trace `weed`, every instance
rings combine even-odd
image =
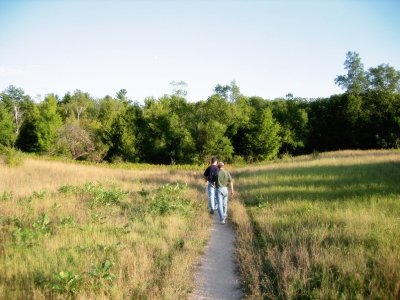
[[[12,191],[5,191],[1,194],[0,195],[0,201],[7,201],[12,199],[13,198],[13,194]]]
[[[37,191],[33,192],[32,197],[38,199],[43,199],[49,194],[47,190],[40,190],[42,191]]]
[[[182,192],[188,188],[184,185],[178,184],[178,183],[174,185],[168,184],[164,185],[157,189],[151,199],[149,207],[150,212],[156,214],[162,215],[177,211],[183,213],[189,213],[191,210],[191,205],[189,201],[181,197]]]
[[[59,187],[58,191],[63,194],[68,195],[72,194],[77,192],[78,188],[72,185],[64,185],[60,187]]]
[[[98,265],[92,265],[90,269],[87,273],[90,277],[95,278],[99,280],[112,281],[116,279],[116,277],[111,271],[111,269],[114,265],[114,263],[108,260],[105,260],[105,261]]]
[[[28,228],[16,228],[13,233],[14,238],[17,245],[21,245],[29,247],[33,246],[36,242],[38,235],[36,232]]]
[[[71,296],[75,295],[79,292],[82,282],[82,276],[80,275],[75,274],[69,271],[62,271],[58,273],[54,272],[51,279],[50,286],[51,290],[61,294],[65,294],[69,296]]]
[[[92,213],[91,215],[91,219],[93,223],[105,224],[107,217],[100,213]]]
[[[50,224],[51,226],[51,221],[49,217],[46,213],[42,213],[38,218],[33,224],[33,228],[39,233],[47,235],[51,233],[51,229]]]
[[[76,224],[76,222],[74,218],[70,216],[69,217],[65,217],[60,220],[60,224],[65,227],[74,227]]]

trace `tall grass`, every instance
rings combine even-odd
[[[236,171],[237,185],[242,201],[232,205],[233,212],[232,217],[238,228],[237,253],[246,294],[249,299],[400,299],[400,153],[396,151],[344,151],[298,158],[290,161],[243,169]]]
[[[34,159],[26,159],[23,165],[12,167],[4,164],[0,165],[0,270],[0,298],[11,299],[174,299],[185,298],[192,288],[192,266],[203,249],[209,233],[210,219],[207,214],[205,197],[195,172],[179,170],[131,170]]]

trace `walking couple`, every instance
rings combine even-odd
[[[219,217],[221,224],[225,224],[227,216],[228,204],[228,184],[230,185],[231,193],[232,197],[234,195],[233,182],[232,178],[229,172],[224,169],[224,164],[221,160],[219,163],[216,157],[211,157],[211,165],[206,169],[204,173],[204,177],[207,183],[208,201],[209,208],[210,210],[210,214],[214,214],[214,210],[218,210]]]

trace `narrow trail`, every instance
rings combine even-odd
[[[228,221],[225,225],[219,223],[217,212],[213,216],[213,223],[210,238],[204,254],[201,258],[197,272],[195,276],[195,291],[190,295],[189,299],[193,300],[202,299],[216,299],[220,300],[227,299],[231,300],[242,299],[242,294],[240,290],[240,284],[238,276],[236,273],[236,265],[234,259],[234,241],[235,239],[234,232]]]

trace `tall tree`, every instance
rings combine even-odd
[[[273,101],[272,104],[273,115],[277,120],[281,126],[280,134],[281,140],[281,146],[280,153],[286,153],[297,154],[301,153],[305,146],[306,139],[308,134],[308,113],[306,109],[306,104],[302,100],[287,96],[287,100],[282,99]]]
[[[0,101],[0,145],[10,147],[14,146],[15,140],[16,140],[16,136],[14,130],[13,117],[11,113],[7,110],[3,102]]]
[[[2,92],[0,96],[2,101],[12,114],[14,123],[14,131],[17,137],[23,122],[24,115],[26,111],[26,106],[28,106],[31,101],[30,97],[24,93],[24,89],[14,87],[12,84],[6,90]]]
[[[187,95],[187,88],[188,84],[184,81],[180,81],[176,82],[177,81],[171,81],[170,84],[172,87],[173,91],[173,95],[175,95],[181,97],[186,97]]]
[[[358,53],[350,51],[346,53],[346,59],[344,65],[347,71],[347,75],[338,75],[335,79],[335,83],[339,86],[346,90],[347,93],[352,94],[359,95],[366,90],[367,86],[367,81],[366,76],[362,62],[360,57]]]
[[[36,132],[38,140],[39,151],[44,152],[48,152],[54,149],[56,142],[59,129],[62,125],[62,121],[61,117],[58,112],[57,107],[57,99],[54,94],[50,94],[45,97],[43,102],[39,106],[39,115],[36,124]]]
[[[66,117],[67,118],[73,118],[79,121],[90,106],[94,104],[88,93],[85,93],[79,90],[76,90],[72,96],[68,94],[66,94],[61,102],[61,110],[63,110]]]
[[[374,68],[369,68],[367,75],[368,83],[368,87],[370,91],[375,91],[381,93],[383,92],[391,94],[400,92],[400,71],[398,71],[393,67],[386,64],[382,64]]]

